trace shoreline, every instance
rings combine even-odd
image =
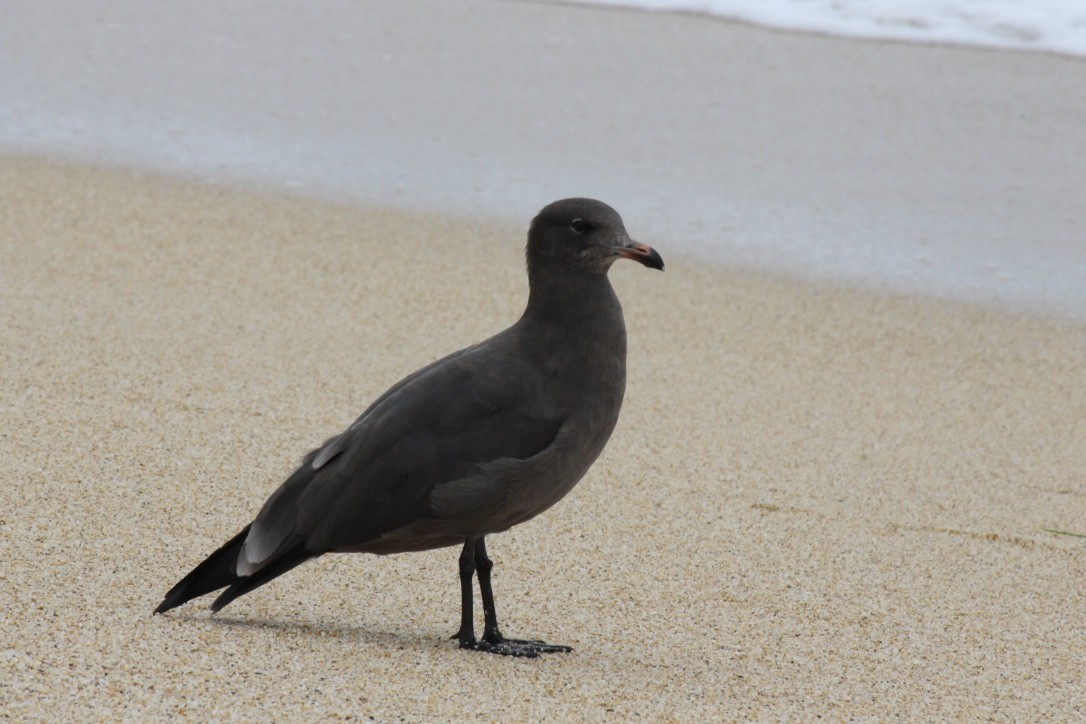
[[[0,146],[0,161],[114,174],[166,184],[220,189],[223,194],[294,202],[316,206],[404,218],[417,217],[446,220],[455,224],[477,225],[487,228],[503,228],[516,232],[527,224],[497,215],[483,215],[441,208],[428,208],[415,204],[386,203],[380,200],[344,197],[295,186],[280,186],[271,181],[252,178],[218,178],[191,171],[150,167],[135,163],[113,163],[66,155],[4,149]],[[804,273],[796,269],[772,268],[751,260],[724,260],[681,246],[669,252],[669,258],[690,266],[704,266],[723,274],[756,278],[771,284],[794,285],[826,292],[903,301],[910,300],[923,304],[944,305],[985,315],[1029,319],[1062,327],[1075,328],[1086,325],[1086,318],[1074,307],[1054,306],[1001,298],[981,298],[963,297],[951,292],[902,288],[894,285],[880,287],[871,279],[851,277],[825,277]],[[668,238],[654,234],[643,238],[655,243],[668,243]]]
[[[1086,319],[1086,249],[1082,244],[1086,110],[1077,100],[1086,81],[1086,59],[974,48],[912,45],[771,30],[704,17],[577,6],[423,0],[405,6],[335,0],[326,13],[270,13],[255,0],[224,6],[202,0],[179,9],[164,4],[121,16],[114,0],[97,0],[64,10],[17,0],[8,47],[16,72],[0,90],[0,120],[9,147],[80,156],[89,161],[175,169],[233,184],[245,179],[310,195],[516,223],[534,213],[541,199],[587,194],[644,214],[643,236],[667,240],[702,258],[814,280],[828,278],[880,289],[996,303]]]

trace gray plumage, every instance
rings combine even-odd
[[[532,222],[526,249],[530,295],[524,314],[512,327],[482,342],[444,357],[402,380],[377,399],[347,430],[318,447],[266,502],[251,525],[195,569],[167,594],[156,614],[203,594],[226,587],[213,605],[214,610],[310,558],[329,552],[399,553],[463,544],[461,571],[478,568],[487,623],[482,642],[470,629],[471,579],[469,572],[459,634],[461,647],[524,656],[568,648],[506,639],[498,632],[483,538],[537,516],[568,493],[599,455],[616,425],[625,389],[626,334],[621,307],[606,274],[610,265],[622,256],[661,270],[664,264],[655,251],[630,239],[618,214],[606,204],[589,199],[566,199],[546,206]]]

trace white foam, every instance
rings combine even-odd
[[[579,3],[712,15],[790,30],[812,31],[836,35],[933,43],[948,43],[1086,55],[1086,3],[1081,0],[566,0]]]

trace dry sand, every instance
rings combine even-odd
[[[1070,719],[1086,715],[1082,678],[1086,663],[1086,548],[1082,539],[1042,530],[1086,531],[1086,326],[975,307],[811,285],[683,261],[662,238],[648,238],[669,262],[663,275],[628,264],[613,273],[630,328],[629,385],[623,418],[606,453],[572,495],[542,517],[490,541],[505,632],[572,644],[576,652],[527,661],[460,652],[450,640],[459,612],[455,549],[391,557],[329,556],[291,573],[211,618],[200,604],[152,617],[164,590],[246,522],[304,452],[346,424],[377,394],[416,366],[504,327],[520,313],[526,289],[521,254],[525,227],[358,208],[130,173],[8,157],[0,159],[0,401],[5,419],[0,438],[0,717],[59,720],[157,717],[452,719],[850,717]],[[637,237],[639,209],[619,209]]]

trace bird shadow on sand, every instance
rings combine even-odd
[[[277,620],[253,617],[225,616],[221,614],[205,615],[191,613],[171,616],[176,621],[205,626],[219,626],[249,631],[267,630],[279,635],[310,640],[346,641],[353,644],[366,645],[388,649],[432,650],[446,648],[453,651],[456,647],[455,642],[449,640],[449,635],[434,631],[423,632],[374,630],[370,628],[339,623],[292,620]]]

